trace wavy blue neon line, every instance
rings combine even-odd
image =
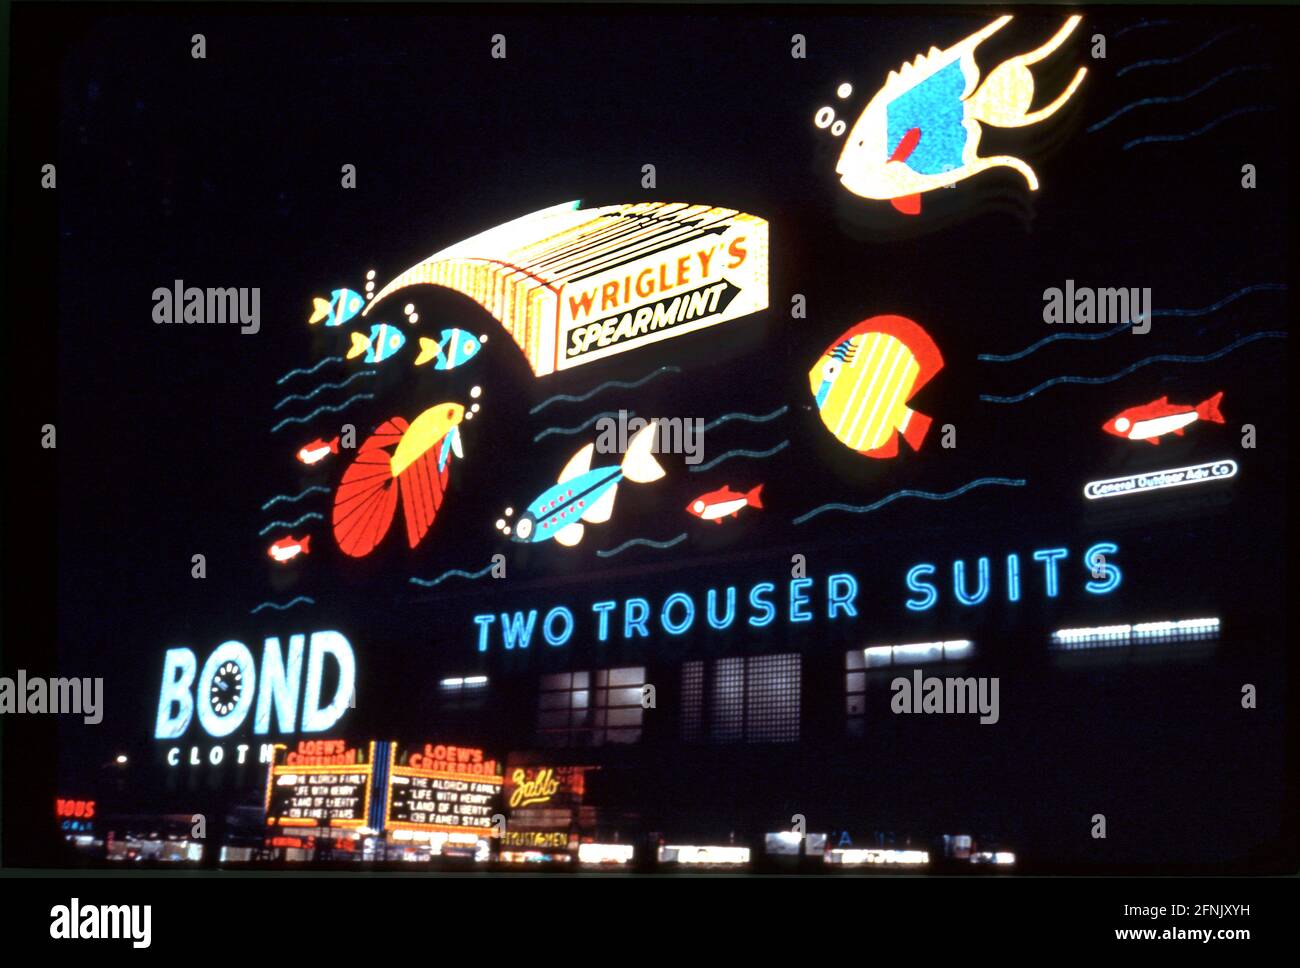
[[[1133,70],[1151,66],[1163,66],[1181,63],[1193,57],[1211,46],[1219,40],[1242,29],[1239,25],[1221,32],[1194,49],[1178,57],[1155,59],[1141,61],[1123,68],[1115,73],[1117,78]]]
[[[1145,20],[1145,19],[1120,29],[1113,35],[1117,38],[1129,32],[1140,29],[1151,27],[1170,25],[1174,21],[1166,20]]]
[[[274,433],[286,425],[296,423],[306,423],[321,413],[334,412],[339,412],[345,409],[357,400],[366,399],[374,399],[374,394],[357,394],[337,406],[321,405],[306,416],[286,418],[274,426],[270,432]]]
[[[1096,340],[1108,338],[1132,327],[1132,320],[1101,332],[1095,333],[1059,333],[1043,338],[1023,350],[1016,353],[1004,355],[992,354],[980,354],[977,359],[988,362],[1012,362],[1026,357],[1047,344],[1061,340]],[[1247,286],[1232,293],[1209,306],[1196,309],[1179,309],[1153,310],[1151,316],[1193,317],[1212,313],[1245,295],[1258,291],[1287,291],[1287,285],[1276,283],[1264,283]]]
[[[788,438],[767,451],[759,452],[740,449],[727,452],[704,464],[690,467],[690,472],[695,473],[703,472],[732,457],[741,456],[760,459],[769,457],[782,450],[790,444]]]
[[[929,500],[950,500],[976,487],[988,485],[997,485],[1023,487],[1027,482],[1023,479],[989,478],[978,478],[950,492],[943,494],[907,489],[895,492],[869,505],[856,506],[837,503],[825,504],[811,510],[793,520],[792,524],[799,525],[822,513],[832,510],[840,510],[852,513],[868,513],[874,511],[899,498],[906,497],[914,497]]]
[[[281,495],[277,495],[261,506],[261,510],[265,511],[279,502],[293,503],[312,493],[318,492],[329,493],[329,488],[317,485],[309,487],[297,495],[293,496]]]
[[[703,430],[707,431],[730,420],[737,419],[755,423],[766,423],[786,413],[789,409],[788,405],[783,405],[769,414],[761,416],[737,412],[723,415],[704,426]]]
[[[307,401],[313,398],[323,391],[331,389],[341,389],[359,378],[371,378],[375,376],[377,371],[373,370],[362,370],[354,374],[343,381],[334,384],[326,383],[318,387],[306,395],[294,394],[285,397],[274,406],[272,410],[279,410],[283,405],[296,400]]]
[[[1017,403],[1034,396],[1048,387],[1062,383],[1096,385],[1106,384],[1122,378],[1142,367],[1158,362],[1195,363],[1211,361],[1222,357],[1244,345],[1265,338],[1286,338],[1287,334],[1281,331],[1265,331],[1242,337],[1217,352],[1199,356],[1172,354],[1161,354],[1145,358],[1114,374],[1103,377],[1085,377],[1065,376],[1053,378],[1022,394],[1008,397],[985,395],[980,396],[980,401],[994,403]]]
[[[1172,135],[1151,135],[1131,140],[1123,145],[1123,150],[1127,151],[1135,146],[1146,143],[1158,143],[1184,141],[1204,134],[1221,124],[1237,116],[1248,114],[1274,110],[1272,105],[1253,105],[1234,110],[1212,121],[1201,128],[1187,133]]]
[[[310,368],[306,369],[294,369],[285,374],[277,380],[277,385],[282,385],[290,379],[298,375],[309,375],[313,374],[323,367],[330,364],[340,364],[344,362],[342,358],[335,356],[330,357],[326,357]]]
[[[530,414],[536,414],[552,403],[561,401],[576,402],[584,402],[604,390],[612,387],[625,388],[629,389],[638,387],[667,372],[681,372],[680,368],[675,366],[663,366],[637,381],[632,382],[618,381],[608,381],[581,395],[560,394],[547,399],[530,409]]]
[[[306,596],[298,596],[283,605],[268,601],[260,604],[250,610],[250,614],[255,614],[265,608],[272,608],[281,611],[285,610],[299,603],[304,603],[314,605],[316,600]]]
[[[1273,66],[1266,64],[1254,64],[1235,67],[1223,72],[1200,87],[1184,95],[1145,98],[1131,102],[1101,121],[1090,126],[1086,129],[1088,133],[1094,133],[1126,113],[1141,106],[1175,103],[1186,101],[1200,94],[1220,81],[1236,74],[1254,70],[1271,70]]]
[[[430,580],[421,579],[413,576],[409,578],[409,582],[426,587],[433,587],[449,577],[457,576],[469,579],[479,579],[491,571],[493,565],[489,564],[478,572],[472,573],[459,569],[451,569],[434,579]]]
[[[258,532],[258,536],[263,536],[268,532],[279,526],[289,529],[295,528],[302,523],[311,519],[323,520],[323,516],[319,513],[315,512],[308,512],[292,522],[288,522],[276,521],[266,526]]]
[[[684,532],[671,539],[663,541],[644,538],[635,538],[627,541],[613,549],[599,550],[595,553],[602,558],[613,557],[629,547],[636,545],[644,545],[660,549],[664,549],[674,546],[687,538],[687,534]]]
[[[570,428],[554,427],[547,428],[535,435],[533,439],[534,444],[550,434],[571,435],[582,431],[590,427],[600,420],[605,418],[617,416],[621,411],[607,411],[596,415],[579,425]],[[625,416],[629,419],[636,415],[631,411],[627,411]]]

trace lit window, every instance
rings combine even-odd
[[[973,655],[974,647],[970,640],[952,640],[922,643],[873,646],[849,651],[846,655],[846,709],[848,734],[852,736],[864,736],[865,698],[867,679],[870,670],[896,666],[913,666],[926,663],[945,661],[951,662],[964,660]]]
[[[724,658],[708,663],[696,661],[683,664],[680,726],[682,738],[687,741],[706,740],[713,743],[749,742],[754,743],[799,741],[802,661],[796,653],[770,656]]]
[[[537,732],[539,744],[549,746],[592,746],[610,743],[636,743],[641,737],[643,708],[641,702],[645,676],[644,666],[557,674],[540,677]]]

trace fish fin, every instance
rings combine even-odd
[[[346,359],[352,359],[362,355],[370,348],[370,340],[366,335],[356,332],[350,333],[351,339],[351,346],[346,355]]]
[[[749,505],[759,509],[764,508],[761,499],[761,491],[764,485],[761,483],[746,493],[746,500]]]
[[[912,194],[890,199],[890,204],[899,212],[906,215],[913,216],[919,215],[921,211],[921,198],[920,194]]]
[[[617,488],[616,483],[607,490],[580,516],[580,520],[596,524],[603,523],[609,520],[612,514]]]
[[[921,137],[921,129],[914,127],[905,132],[898,145],[888,160],[892,162],[904,162],[915,150]]]
[[[652,454],[657,434],[657,421],[652,420],[649,424],[635,435],[629,443],[622,464],[623,476],[636,483],[650,483],[662,478],[666,473]]]
[[[440,344],[428,337],[419,337],[420,352],[414,362],[414,366],[419,366],[424,364],[437,357],[441,350]]]
[[[1160,444],[1160,440],[1158,436],[1154,436],[1146,438],[1150,444],[1157,446]]]
[[[723,516],[719,516],[712,519],[717,525],[721,526],[723,523]]]
[[[449,477],[449,465],[440,467],[434,449],[430,448],[401,472],[397,479],[401,496],[409,548],[414,548],[429,530],[443,502]]]
[[[389,455],[378,444],[368,449],[364,445],[354,462],[346,469],[336,492],[332,515],[333,533],[341,551],[351,557],[362,557],[369,554],[387,533],[396,510],[398,491],[391,474]],[[389,442],[394,444],[400,436],[393,434]],[[382,441],[390,436],[375,434]]]
[[[863,455],[879,459],[891,458],[897,456],[899,450],[897,434],[892,432],[887,442],[878,448],[872,450],[860,451]]]
[[[1183,436],[1185,432],[1185,427],[1179,427],[1174,430],[1175,434],[1179,436]]]
[[[568,480],[586,473],[590,470],[592,456],[594,452],[594,444],[588,443],[573,456],[560,473],[556,483],[563,483]]]
[[[908,410],[902,430],[904,438],[914,451],[919,451],[925,437],[932,422],[932,418],[916,411]]]
[[[554,537],[557,542],[567,547],[572,547],[577,545],[582,539],[585,530],[583,525],[579,522],[574,522],[559,530]]]
[[[340,437],[337,436],[331,440],[329,444],[329,449],[332,454],[338,454],[340,447]]]
[[[309,548],[311,536],[307,535],[301,540],[300,544],[302,553],[305,554],[309,553]]]
[[[314,324],[324,319],[328,316],[331,309],[331,305],[329,301],[319,297],[313,297],[313,312],[311,316],[308,320],[309,324]]]
[[[1200,404],[1195,410],[1199,419],[1217,423],[1226,423],[1219,406],[1224,392],[1220,391]]]

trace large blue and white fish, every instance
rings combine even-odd
[[[393,356],[405,343],[405,336],[400,330],[385,323],[372,325],[369,336],[356,332],[351,333],[351,347],[346,355],[349,360],[364,354],[364,361],[368,363],[379,363]]]
[[[1030,126],[1049,118],[1073,96],[1087,72],[1081,67],[1063,93],[1040,109],[1029,111],[1035,87],[1029,66],[1047,57],[1064,42],[1083,18],[1074,15],[1041,47],[1002,62],[983,78],[974,56],[977,47],[1013,19],[1008,14],[945,50],[933,48],[892,72],[850,129],[835,170],[846,188],[860,197],[890,201],[897,210],[909,215],[920,214],[920,194],[948,186],[992,167],[1005,166],[1022,174],[1031,190],[1039,188],[1036,175],[1025,161],[1012,155],[980,156],[977,152],[983,124],[1006,128]]]
[[[649,483],[661,479],[666,473],[653,455],[658,422],[652,421],[630,439],[621,465],[590,468],[595,444],[589,443],[574,455],[562,470],[557,483],[535,499],[513,527],[512,539],[519,542],[536,543],[553,538],[564,546],[574,546],[582,540],[585,522],[595,524],[607,522],[612,514],[618,484],[625,479],[638,483]]]
[[[313,313],[309,320],[309,324],[314,324],[323,320],[326,327],[335,327],[343,325],[364,309],[365,301],[361,294],[346,288],[331,291],[331,298],[328,300],[318,297],[313,298]]]
[[[437,341],[425,336],[419,339],[420,351],[414,362],[415,366],[421,366],[431,360],[435,360],[434,370],[450,370],[472,359],[486,340],[487,336],[479,336],[459,328],[443,329]]]

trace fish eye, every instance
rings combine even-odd
[[[475,349],[477,345],[476,341],[472,340],[466,340],[464,344],[464,352],[470,352]]]
[[[1121,417],[1115,421],[1115,426],[1118,431],[1123,432],[1129,429],[1130,425],[1130,421],[1127,418]]]
[[[693,506],[694,510],[698,513],[702,513],[705,509],[705,505],[703,501],[696,501]]]
[[[827,381],[834,381],[839,374],[841,367],[840,361],[833,359],[826,362],[823,368],[823,379]]]
[[[454,408],[449,408],[447,412],[447,417],[449,420],[453,418],[455,413]]]

